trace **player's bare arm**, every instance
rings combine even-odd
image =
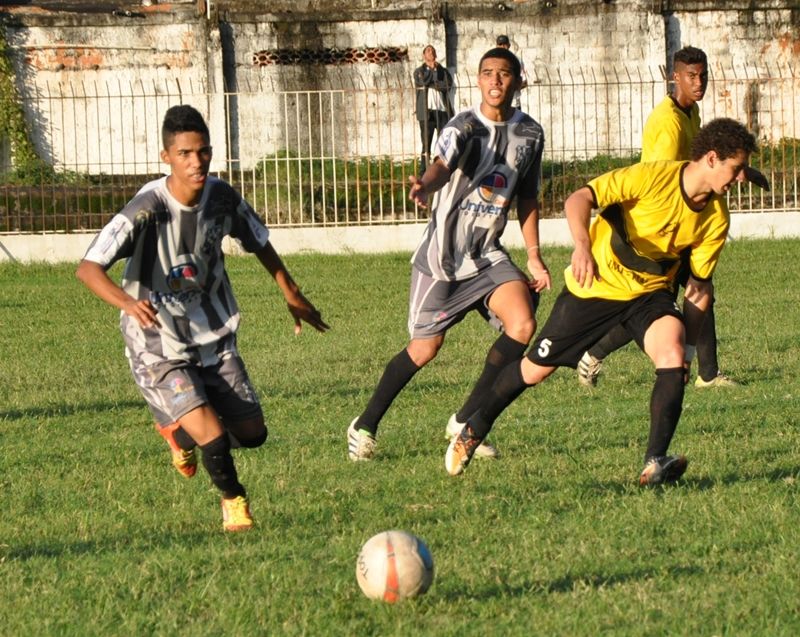
[[[258,259],[271,275],[281,290],[287,303],[287,307],[294,320],[294,331],[296,335],[300,334],[303,320],[317,330],[323,332],[329,329],[329,325],[322,320],[320,311],[315,308],[304,296],[284,265],[281,259],[269,241],[265,246],[255,253]]]
[[[551,289],[551,279],[549,271],[541,255],[539,231],[539,202],[535,199],[519,199],[517,206],[518,216],[522,234],[526,248],[527,256],[527,267],[532,276],[533,289],[540,293],[543,289]]]
[[[409,199],[418,205],[423,208],[427,208],[429,196],[433,194],[446,184],[450,178],[451,172],[445,164],[440,158],[436,158],[434,162],[428,167],[422,177],[418,178],[412,175],[409,179],[411,185],[409,193]]]
[[[591,251],[591,243],[589,235],[589,227],[591,219],[591,213],[594,203],[591,191],[588,187],[584,187],[572,193],[565,203],[565,213],[575,246],[571,259],[572,274],[581,287],[590,288],[595,279],[599,280],[598,268]]]
[[[112,281],[100,264],[83,259],[76,270],[76,276],[97,296],[104,301],[118,308],[126,314],[135,319],[142,328],[160,327],[157,315],[157,311],[149,300],[138,300],[132,297],[119,286]]]

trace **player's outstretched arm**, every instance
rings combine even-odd
[[[281,290],[287,303],[287,307],[294,320],[295,325],[294,330],[296,335],[301,333],[302,321],[304,321],[322,333],[330,328],[322,319],[321,314],[304,296],[284,265],[281,259],[270,242],[267,242],[265,246],[255,253],[258,259],[271,275]]]
[[[427,208],[429,195],[432,195],[449,181],[451,173],[449,169],[443,161],[437,157],[433,163],[428,167],[422,177],[410,176],[408,181],[411,185],[409,192],[409,199],[418,205],[423,208]]]
[[[76,270],[76,275],[96,296],[119,309],[136,320],[142,328],[160,327],[156,310],[149,300],[137,300],[132,297],[120,287],[112,281],[100,264],[83,259]]]
[[[575,246],[571,259],[571,265],[572,275],[581,287],[590,288],[595,279],[599,280],[598,268],[591,251],[591,243],[589,235],[589,226],[591,218],[591,211],[594,205],[594,201],[591,190],[587,187],[583,187],[571,194],[565,202],[565,213]]]

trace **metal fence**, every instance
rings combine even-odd
[[[337,87],[308,91],[287,91],[255,76],[252,82],[241,82],[235,92],[180,81],[46,84],[29,89],[24,96],[24,109],[41,164],[15,168],[0,139],[0,232],[72,232],[99,229],[149,179],[159,176],[160,122],[168,105],[191,102],[209,121],[214,152],[212,171],[235,185],[271,226],[334,226],[418,222],[427,214],[407,200],[408,176],[421,172],[419,130],[414,112],[415,92],[406,73],[371,77],[367,80],[350,76]],[[547,69],[529,69],[529,88],[523,92],[522,107],[543,124],[547,136],[542,191],[544,216],[561,216],[565,197],[592,176],[637,161],[643,124],[650,110],[669,90],[662,71],[582,71],[548,74]],[[800,77],[791,66],[768,69],[711,69],[711,80],[700,110],[704,122],[723,115],[745,122],[757,136],[762,150],[752,161],[772,181],[769,193],[746,183],[730,191],[730,208],[735,211],[800,210]],[[458,110],[479,102],[479,94],[472,77],[456,76],[455,102]]]

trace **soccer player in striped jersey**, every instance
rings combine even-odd
[[[541,162],[544,143],[543,129],[535,120],[510,105],[521,81],[519,61],[508,49],[492,48],[480,59],[478,79],[482,103],[455,116],[443,129],[437,141],[434,161],[420,178],[411,177],[410,198],[422,207],[431,206],[431,218],[412,260],[408,326],[411,342],[390,360],[364,412],[352,420],[347,432],[349,458],[354,461],[371,459],[375,455],[377,426],[396,396],[422,367],[434,359],[444,342],[446,332],[474,309],[503,331],[488,352],[482,372],[462,408],[451,416],[445,431],[449,437],[460,431],[466,418],[481,404],[485,393],[502,367],[522,356],[535,330],[535,306],[540,291],[550,287],[550,275],[540,255],[538,224]],[[532,280],[514,265],[500,241],[514,198],[527,253],[527,264]],[[495,458],[497,450],[483,442],[476,453]]]
[[[239,240],[246,251],[253,252],[281,289],[299,334],[303,320],[321,332],[328,328],[318,311],[303,295],[269,241],[269,231],[250,206],[229,184],[208,174],[212,155],[208,128],[201,114],[189,105],[179,105],[167,110],[162,127],[162,160],[171,167],[170,174],[147,184],[94,238],[75,274],[99,298],[120,309],[120,326],[132,375],[155,419],[157,428],[170,445],[175,467],[188,478],[194,475],[197,463],[195,447],[201,448],[203,465],[222,496],[223,528],[227,531],[248,530],[253,524],[245,489],[239,481],[231,452],[231,440],[248,449],[262,445],[268,435],[261,407],[237,348],[236,334],[241,316],[224,265],[222,238],[227,235]],[[125,260],[121,286],[116,284],[106,272],[118,260]]]
[[[756,150],[755,138],[739,123],[723,117],[703,127],[693,141],[690,161],[666,161],[642,163],[603,174],[572,194],[565,203],[565,213],[575,245],[570,265],[565,272],[565,288],[556,300],[550,316],[525,357],[508,365],[498,376],[486,398],[449,445],[444,464],[451,475],[461,474],[503,410],[529,387],[541,383],[560,366],[575,367],[585,349],[619,323],[627,329],[655,365],[655,380],[650,401],[650,433],[639,483],[643,486],[676,481],[688,467],[686,457],[666,454],[681,414],[685,386],[698,335],[713,295],[712,276],[725,243],[730,222],[725,195],[734,183],[743,181],[750,154]],[[690,250],[683,316],[678,308],[672,292],[685,250]],[[601,208],[602,212],[591,222],[591,210]]]

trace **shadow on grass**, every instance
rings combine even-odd
[[[112,412],[116,410],[144,407],[144,402],[140,400],[130,401],[100,402],[54,405],[21,409],[15,409],[4,411],[0,410],[0,421],[5,420],[11,421],[24,419],[61,417],[84,413]]]
[[[182,548],[189,546],[201,546],[206,542],[218,540],[223,531],[209,530],[207,532],[199,531],[184,533],[176,531],[170,534],[155,533],[151,536],[137,538],[130,535],[105,538],[101,540],[89,540],[69,542],[60,542],[54,541],[17,547],[6,545],[0,545],[0,562],[25,561],[41,558],[47,559],[88,555],[96,556],[103,553],[129,552],[132,544],[140,545],[139,549],[169,548],[175,546]]]
[[[439,596],[449,601],[472,599],[483,601],[492,598],[521,598],[536,594],[551,594],[570,593],[576,590],[589,589],[597,590],[633,581],[640,581],[654,579],[671,580],[683,577],[703,574],[703,569],[696,566],[674,566],[668,569],[656,568],[640,568],[626,572],[610,574],[597,573],[569,574],[551,581],[534,581],[511,585],[500,583],[490,583],[477,587],[466,587],[463,594],[456,591],[438,592]]]
[[[730,473],[726,475],[718,477],[707,477],[682,479],[681,483],[687,487],[694,490],[701,491],[709,490],[716,487],[733,485],[745,482],[760,481],[777,482],[800,481],[800,467],[786,468],[775,469],[761,473],[754,472],[744,473]]]

